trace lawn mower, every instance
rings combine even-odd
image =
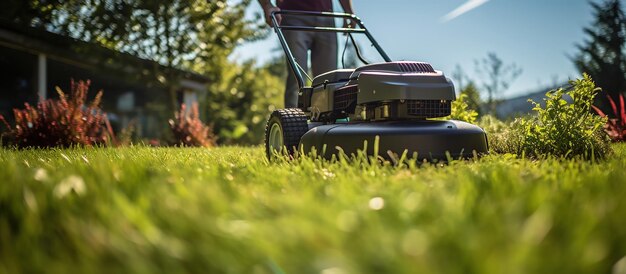
[[[319,156],[329,159],[340,152],[350,156],[361,150],[370,155],[377,154],[385,158],[397,157],[405,152],[409,158],[417,155],[418,160],[446,160],[450,158],[468,158],[488,153],[488,142],[485,132],[478,126],[456,120],[435,120],[451,115],[451,102],[456,99],[454,84],[440,71],[434,70],[430,64],[424,62],[392,61],[356,15],[341,13],[294,11],[282,10],[271,14],[274,30],[286,55],[287,61],[299,84],[298,107],[274,110],[268,119],[265,132],[265,146],[267,157],[271,159],[277,152],[293,154],[300,150],[307,154],[314,151]],[[358,57],[365,65],[354,69],[339,69],[327,72],[310,79],[311,85],[307,85],[303,77],[306,73],[295,59],[283,35],[283,31],[310,31],[343,33],[351,39]],[[351,21],[354,27],[346,28],[311,26],[278,25],[277,16],[312,16],[338,18]],[[385,62],[369,64],[362,56],[352,34],[364,34]]]

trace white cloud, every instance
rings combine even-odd
[[[443,22],[447,22],[452,20],[486,3],[491,0],[468,0],[467,2],[457,8],[441,18],[442,23]]]

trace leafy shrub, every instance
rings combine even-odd
[[[284,83],[281,79],[273,75],[266,68],[257,68],[253,62],[240,64],[224,63],[214,82],[209,88],[209,93],[202,102],[202,113],[212,125],[219,138],[221,144],[259,144],[263,141],[265,122],[271,112],[276,109],[282,107]]]
[[[175,119],[170,119],[169,122],[174,138],[175,144],[184,146],[207,147],[214,147],[216,139],[214,135],[211,127],[204,124],[199,117],[198,105],[195,102],[188,111],[186,104],[182,104],[180,110],[175,113]]]
[[[529,156],[551,155],[569,158],[581,156],[585,158],[601,158],[610,151],[605,133],[601,129],[607,120],[590,112],[594,98],[599,90],[593,81],[588,75],[584,74],[582,79],[571,81],[572,89],[568,91],[561,89],[548,92],[545,99],[545,109],[537,102],[529,100],[534,106],[535,116],[519,120],[519,127],[511,127],[521,136],[518,154],[523,153]],[[567,94],[573,99],[573,103],[569,103],[563,99],[563,94]]]
[[[600,109],[598,107],[592,106],[595,111],[603,118],[607,119],[607,122],[604,127],[605,131],[614,142],[623,142],[626,137],[626,107],[625,107],[623,94],[619,94],[620,103],[620,107],[618,110],[615,102],[612,97],[606,95],[609,101],[613,111],[613,115],[618,118],[610,118]]]
[[[491,115],[486,115],[481,117],[477,124],[485,131],[488,137],[489,147],[490,152],[502,154],[511,153],[516,153],[520,151],[521,141],[521,134],[520,123],[521,119],[517,119],[513,122],[509,123],[504,122]]]
[[[25,102],[25,109],[14,109],[15,126],[11,127],[7,122],[4,117],[0,117],[9,131],[3,133],[3,137],[8,144],[14,145],[19,148],[36,147],[40,148],[49,147],[67,147],[75,145],[109,145],[114,136],[106,115],[99,107],[102,91],[98,93],[92,102],[86,105],[87,97],[90,81],[78,81],[77,83],[71,80],[71,95],[69,99],[60,88],[56,88],[60,99],[50,99],[40,102],[34,107]]]
[[[452,102],[451,107],[451,114],[448,118],[456,120],[464,121],[470,123],[475,123],[478,113],[476,110],[469,108],[468,102],[468,95],[462,92],[456,100]]]

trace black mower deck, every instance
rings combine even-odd
[[[485,133],[480,127],[467,123],[453,120],[441,121],[396,121],[349,123],[341,123],[314,127],[303,136],[300,143],[304,149],[305,153],[310,153],[314,148],[320,156],[329,159],[335,154],[339,153],[339,147],[346,155],[356,154],[358,150],[363,150],[365,141],[367,141],[367,154],[372,155],[374,151],[375,136],[379,136],[378,154],[385,158],[390,158],[389,151],[400,156],[406,149],[410,158],[416,152],[419,160],[448,160],[448,155],[454,159],[474,157],[475,153],[480,156],[488,153],[488,146]]]

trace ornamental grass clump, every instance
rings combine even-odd
[[[180,110],[175,113],[175,119],[170,119],[169,122],[174,138],[174,145],[200,147],[212,147],[216,146],[216,138],[210,126],[206,125],[200,120],[198,107],[197,103],[194,103],[189,110],[185,104],[182,104]]]
[[[106,115],[99,107],[102,96],[102,91],[98,92],[94,100],[87,104],[87,97],[90,81],[79,81],[75,83],[72,79],[70,96],[68,97],[60,88],[56,89],[59,95],[59,99],[50,99],[41,101],[34,107],[25,102],[24,109],[14,109],[15,126],[11,126],[4,117],[0,117],[7,129],[2,135],[3,144],[11,145],[20,148],[42,148],[79,146],[110,145],[114,135]]]
[[[603,158],[610,150],[608,138],[603,129],[607,119],[591,113],[593,101],[599,90],[593,81],[588,75],[584,74],[582,79],[571,81],[572,87],[568,92],[563,89],[554,90],[547,93],[544,99],[545,108],[539,103],[529,100],[534,106],[533,110],[537,115],[520,120],[518,130],[521,142],[518,153],[533,157],[538,157],[546,155],[569,158],[581,157],[586,159]],[[567,93],[574,102],[568,103],[563,97]]]

